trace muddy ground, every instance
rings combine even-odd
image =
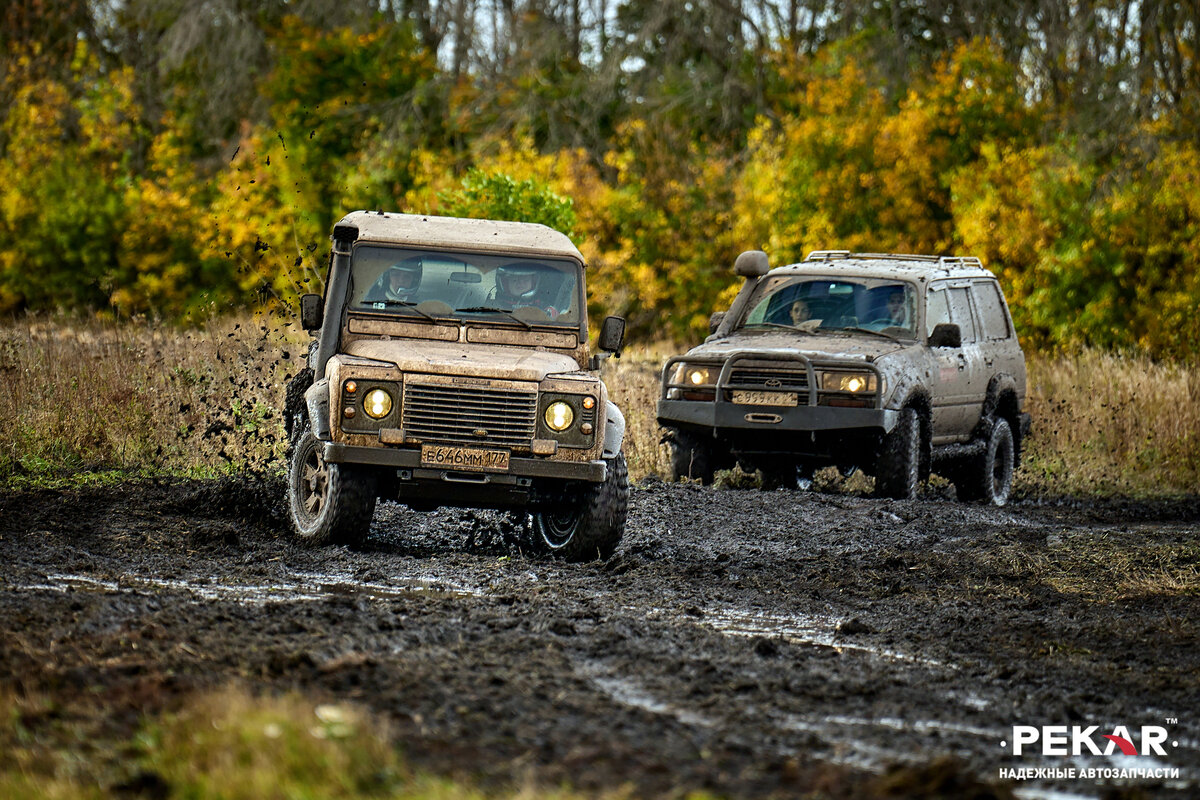
[[[705,789],[733,797],[788,796],[815,789],[837,796],[923,793],[1113,796],[1200,796],[1200,662],[1196,585],[1200,501],[1023,500],[1002,509],[963,506],[943,497],[901,502],[810,492],[723,490],[651,481],[633,489],[628,530],[618,553],[606,563],[575,565],[528,559],[506,540],[502,517],[449,510],[420,515],[393,504],[380,505],[366,549],[304,549],[289,541],[278,513],[276,482],[250,481],[129,483],[120,487],[19,493],[0,497],[0,686],[47,695],[87,723],[96,741],[127,736],[145,716],[174,708],[194,692],[236,680],[263,691],[298,689],[312,696],[358,702],[389,719],[399,743],[415,765],[496,785],[541,781],[589,790],[629,787],[639,796]],[[1161,725],[1171,731],[1166,756],[1012,757],[1012,725],[1100,725],[1097,739],[1117,726]],[[1005,767],[1180,768],[1177,780],[998,780]]]

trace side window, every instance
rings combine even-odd
[[[937,324],[951,322],[948,300],[948,292],[943,288],[929,290],[927,298],[926,321],[926,336],[931,335]]]
[[[999,288],[994,282],[972,284],[972,289],[981,319],[984,338],[990,340],[1008,339],[1011,333],[1008,321],[999,292]]]
[[[949,301],[952,321],[960,325],[962,342],[965,344],[977,341],[978,338],[970,306],[968,290],[965,286],[960,288],[950,288],[949,293]]]

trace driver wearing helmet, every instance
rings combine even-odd
[[[389,267],[371,287],[365,298],[367,302],[411,302],[419,289],[422,277],[423,269],[419,261],[404,261]]]
[[[544,299],[539,297],[539,292],[543,269],[537,265],[526,263],[514,263],[500,266],[496,274],[496,302],[512,310],[523,308],[536,308],[544,312],[552,319],[557,318],[561,311],[549,305]]]

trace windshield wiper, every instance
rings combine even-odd
[[[761,322],[757,323],[753,323],[743,326],[743,329],[748,328],[766,327],[777,328],[804,333],[814,333],[818,328],[812,327],[789,325],[780,323],[768,322]]]
[[[826,330],[833,330],[847,332],[853,332],[866,333],[888,339],[890,341],[898,341],[897,337],[878,331],[873,330],[856,326],[848,326],[829,329]]]
[[[417,313],[431,321],[436,321],[436,317],[417,307],[418,303],[410,301],[398,300],[386,300],[382,301],[363,301],[371,306],[383,305],[386,307],[401,307],[410,308]]]
[[[459,313],[486,312],[499,313],[504,314],[522,325],[528,330],[532,330],[533,326],[528,322],[516,316],[511,309],[505,309],[487,306],[476,306],[456,309],[454,310]]]

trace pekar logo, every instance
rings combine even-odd
[[[1152,725],[1142,726],[1136,741],[1126,726],[1117,726],[1109,733],[1098,734],[1100,727],[1096,725],[1086,727],[1057,725],[1039,726],[1014,725],[1012,731],[1012,755],[1019,756],[1031,751],[1046,756],[1113,755],[1118,752],[1127,756],[1166,756],[1165,744],[1170,735],[1165,727]]]
[[[1153,758],[1166,756],[1166,747],[1177,748],[1180,742],[1171,740],[1166,726],[1142,725],[1135,736],[1127,726],[1117,726],[1107,733],[1102,733],[1099,725],[1081,726],[1049,725],[1045,726],[1013,725],[1010,749],[1013,756],[1057,756],[1061,757],[1120,756],[1145,757],[1137,766],[1123,765],[1089,766],[1085,760],[1083,766],[1070,765],[1003,768],[998,772],[1001,780],[1102,779],[1137,780],[1142,779],[1179,779],[1180,768],[1167,766]],[[1177,718],[1166,718],[1167,724],[1177,724]],[[1009,741],[1001,741],[1000,746],[1008,749]]]

